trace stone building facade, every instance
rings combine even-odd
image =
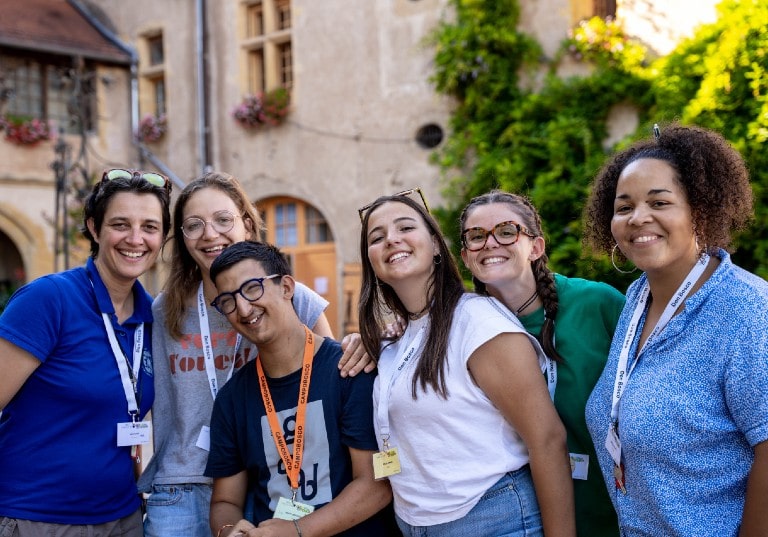
[[[440,171],[429,162],[432,148],[446,131],[452,102],[435,94],[430,82],[432,51],[423,39],[443,17],[451,17],[448,0],[135,0],[0,0],[0,78],[4,58],[22,57],[69,66],[86,63],[92,110],[86,134],[64,134],[60,139],[70,146],[68,182],[75,183],[111,167],[154,168],[173,176],[177,189],[206,170],[226,171],[239,178],[266,219],[268,239],[290,253],[296,276],[332,302],[327,314],[337,335],[355,328],[359,282],[359,221],[356,209],[380,195],[420,186],[432,205],[440,205]],[[56,254],[53,220],[56,204],[55,140],[20,147],[0,137],[0,280],[10,287],[64,266],[63,253]],[[669,3],[656,0],[613,2],[586,0],[522,0],[522,27],[541,41],[546,54],[552,54],[574,23],[596,13],[659,22],[646,36],[650,45],[659,36],[679,38],[692,30],[675,18],[657,18]],[[289,111],[280,124],[245,127],[233,119],[233,112],[246,96],[282,87],[290,93]],[[13,38],[15,20],[49,15],[48,27],[82,25],[83,42],[67,44],[67,32],[60,32],[43,48],[44,27],[29,28],[26,39]],[[161,138],[133,139],[141,121],[161,118],[166,124]],[[164,275],[162,264],[144,283],[157,292]],[[0,106],[13,107],[25,86],[15,79],[16,88]],[[700,0],[696,12],[712,19],[714,0]],[[84,251],[73,249],[69,265],[80,263]],[[630,111],[617,122],[632,121]]]

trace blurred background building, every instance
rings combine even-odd
[[[359,221],[356,209],[381,195],[421,186],[431,205],[440,205],[440,171],[429,159],[446,135],[452,102],[436,94],[429,82],[433,52],[425,38],[441,19],[452,17],[447,0],[0,0],[0,159],[0,295],[40,275],[81,264],[88,247],[78,240],[77,201],[104,169],[115,167],[153,169],[173,177],[176,191],[208,169],[228,172],[239,178],[267,221],[267,239],[290,254],[296,276],[331,302],[327,315],[337,335],[355,329],[359,284]],[[714,0],[668,2],[661,0],[521,0],[521,27],[541,43],[545,54],[552,54],[577,22],[596,15],[624,19],[626,30],[663,54],[700,23],[714,20]],[[634,129],[632,110],[616,110],[610,130],[618,138]],[[158,292],[164,277],[163,261],[144,281],[151,291]],[[561,76],[577,74],[581,66],[563,66]]]

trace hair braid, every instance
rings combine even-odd
[[[545,314],[544,322],[539,336],[539,340],[546,354],[552,359],[558,362],[563,362],[562,356],[557,352],[554,339],[555,323],[559,307],[559,302],[553,273],[548,266],[548,258],[545,252],[541,257],[532,262],[532,269],[536,283],[536,290],[543,303]]]

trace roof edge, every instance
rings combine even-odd
[[[108,64],[123,65],[131,65],[132,58],[120,57],[114,55],[91,52],[84,54],[79,48],[64,47],[57,45],[49,45],[21,40],[11,39],[4,37],[0,37],[0,46],[27,51],[32,51],[65,56],[82,56],[90,60],[93,60]]]
[[[138,56],[134,48],[124,42],[113,32],[109,29],[96,17],[78,0],[66,0],[71,5],[105,38],[129,55],[130,59],[130,63],[138,63]]]

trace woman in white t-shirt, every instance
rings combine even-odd
[[[369,354],[378,359],[379,373],[374,390],[375,424],[381,450],[373,459],[378,478],[388,477],[392,485],[398,524],[404,535],[420,535],[426,525],[430,536],[465,536],[522,535],[575,536],[573,496],[565,431],[550,400],[541,367],[544,356],[538,344],[518,322],[508,319],[495,299],[466,293],[455,262],[426,206],[407,196],[422,192],[418,189],[382,198],[359,210],[362,222],[361,247],[363,278],[359,316],[362,339]],[[392,314],[408,321],[403,335],[389,340],[381,334]]]

